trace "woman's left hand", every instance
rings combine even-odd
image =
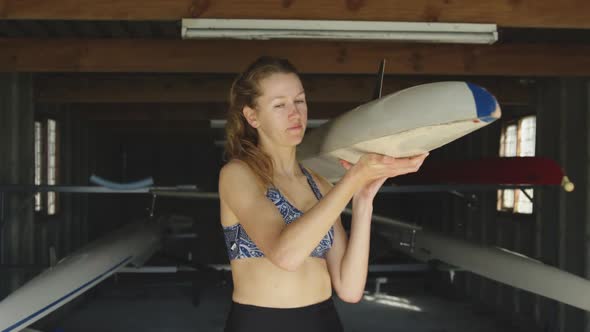
[[[358,192],[356,194],[356,198],[372,202],[377,193],[387,179],[387,177],[385,177],[375,180],[367,185]]]
[[[353,199],[354,201],[372,204],[374,198],[381,187],[388,178],[389,177],[382,177],[370,182],[354,194]],[[347,170],[351,168],[353,164],[345,160],[339,159],[340,164]],[[428,155],[427,153],[420,156],[424,158]],[[421,165],[421,162],[418,167],[418,169]]]
[[[358,201],[359,200],[369,202],[367,203],[372,203],[373,200],[380,188],[387,179],[389,177],[383,177],[373,181],[366,185],[354,194],[353,199]],[[353,165],[345,160],[340,160],[341,165],[347,170]]]

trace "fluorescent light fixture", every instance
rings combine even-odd
[[[497,41],[498,37],[496,24],[449,23],[361,21],[296,20],[234,19],[182,19],[182,39],[237,39],[256,40],[279,39],[309,39],[342,40],[386,41],[444,43],[468,43],[491,44]]]
[[[226,124],[227,120],[223,119],[211,119],[210,122],[210,128],[217,129],[224,129]]]

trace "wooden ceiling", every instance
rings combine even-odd
[[[225,18],[310,19],[408,21],[494,23],[503,27],[590,28],[590,2],[583,0],[503,0],[499,1],[479,0],[424,0],[402,1],[380,0],[347,0],[343,1],[323,0],[125,0],[57,0],[49,1],[27,0],[0,0],[0,19],[79,20],[145,20],[152,21],[175,20],[190,17]]]
[[[237,73],[260,55],[275,55],[289,58],[303,73],[342,74],[366,74],[375,72],[381,59],[387,59],[386,74],[438,75],[549,76],[590,76],[590,45],[566,44],[557,45],[547,44],[500,44],[488,46],[472,45],[378,43],[302,41],[242,41],[224,40],[204,41],[190,40],[108,39],[0,39],[0,71],[51,72],[148,72]]]
[[[224,116],[227,91],[233,76],[260,55],[274,55],[289,58],[302,73],[315,118],[330,118],[369,99],[374,85],[374,75],[381,59],[387,59],[384,93],[392,92],[417,84],[450,79],[471,80],[487,88],[495,94],[502,105],[525,106],[533,104],[534,87],[526,83],[532,78],[574,76],[590,77],[590,0],[500,0],[426,0],[404,1],[378,0],[257,0],[55,0],[51,1],[15,0],[0,0],[0,72],[35,72],[35,98],[37,102],[49,104],[69,104],[93,121],[124,121],[125,125],[137,120],[183,124],[183,120],[199,122]],[[180,19],[189,17],[224,18],[359,20],[481,23],[496,23],[499,28],[499,41],[493,45],[420,44],[379,42],[188,40],[180,40]]]
[[[303,73],[330,74],[368,74],[374,72],[382,57],[388,60],[387,73],[417,75],[571,76],[588,76],[590,72],[590,2],[585,0],[504,0],[500,1],[478,0],[418,0],[414,1],[366,0],[335,1],[331,0],[122,0],[60,0],[46,1],[20,0],[0,0],[0,71],[57,72],[236,73],[261,54],[282,56],[291,59]],[[180,19],[189,17],[292,19],[360,20],[484,23],[497,23],[500,30],[500,41],[494,45],[457,45],[315,41],[282,41],[180,40]]]
[[[186,120],[194,121],[225,118],[227,95],[234,75],[190,74],[79,74],[75,73],[57,74],[37,74],[34,90],[36,102],[48,104],[70,104],[79,114],[84,114],[85,118],[98,121],[157,121],[170,122]],[[375,86],[375,75],[314,75],[304,74],[302,78],[312,118],[328,119],[370,100]],[[467,80],[485,87],[496,96],[501,105],[513,107],[525,107],[533,103],[534,91],[534,84],[513,78],[492,77],[482,78],[473,78]],[[466,77],[437,77],[387,76],[384,81],[383,93],[387,94],[416,85],[445,80],[466,80]]]
[[[62,103],[97,104],[110,103],[123,104],[152,103],[156,104],[177,103],[203,103],[212,104],[225,103],[234,75],[148,74],[72,74],[40,74],[35,81],[35,100],[44,103]],[[375,85],[375,75],[302,75],[302,80],[305,87],[308,102],[317,103],[362,103],[371,99]],[[487,87],[504,105],[526,105],[530,103],[532,87],[512,78],[473,78],[468,81]],[[387,94],[417,85],[451,79],[447,77],[399,77],[386,77],[383,83],[383,93]],[[465,80],[465,78],[455,77],[454,80]],[[348,91],[344,95],[341,91]]]

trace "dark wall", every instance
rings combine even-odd
[[[588,177],[590,148],[588,133],[590,108],[588,104],[589,86],[587,79],[536,79],[534,105],[504,108],[503,119],[531,114],[537,114],[537,155],[553,158],[561,164],[577,187],[572,194],[557,188],[535,190],[534,203],[535,213],[531,216],[496,212],[496,191],[465,193],[468,197],[475,196],[476,204],[468,204],[468,200],[448,193],[380,194],[375,203],[375,213],[413,222],[440,233],[460,237],[481,244],[504,247],[581,276],[587,277],[588,263],[587,229],[589,212]],[[172,128],[156,123],[156,128],[116,128],[96,121],[90,122],[78,112],[75,105],[33,105],[31,76],[26,74],[2,74],[0,80],[0,183],[33,183],[33,117],[49,114],[59,120],[61,135],[60,182],[64,184],[87,185],[91,173],[116,181],[126,182],[152,176],[158,186],[194,184],[204,191],[217,191],[217,175],[222,164],[220,147],[216,147],[206,126],[192,129]],[[5,197],[5,216],[0,236],[0,262],[3,266],[29,264],[43,266],[48,264],[48,247],[54,247],[60,259],[87,243],[135,219],[148,217],[152,201],[149,195],[132,195],[60,194],[60,214],[53,217],[34,216],[31,195],[12,194]],[[586,312],[465,272],[458,272],[453,283],[445,284],[510,324],[536,325],[540,330],[581,331],[587,327]],[[217,200],[201,200],[158,198],[155,207],[156,215],[174,214],[188,216],[194,220],[199,239],[193,243],[197,260],[203,263],[227,263],[219,219],[219,204]],[[498,122],[435,151],[428,158],[434,160],[475,159],[488,156],[497,156],[501,123]],[[20,269],[3,269],[0,279],[0,299],[36,273]]]
[[[535,104],[529,107],[503,108],[503,120],[533,114],[537,115],[536,155],[552,158],[558,162],[576,185],[576,190],[570,194],[559,188],[534,189],[534,215],[520,215],[496,211],[496,191],[465,193],[468,197],[475,194],[477,204],[470,206],[467,200],[448,193],[390,195],[389,199],[399,201],[393,215],[447,235],[457,236],[480,244],[502,247],[534,258],[586,278],[588,266],[586,228],[589,223],[587,207],[588,197],[588,83],[588,79],[536,79]],[[586,327],[586,315],[584,311],[466,272],[461,272],[456,275],[454,282],[447,285],[480,305],[482,310],[495,313],[498,319],[509,325],[536,327],[540,330],[557,331],[583,331]],[[446,160],[463,159],[473,159],[498,156],[501,122],[498,122],[434,151],[429,158]]]
[[[95,155],[91,168],[91,172],[114,181],[127,182],[152,177],[156,186],[196,185],[199,190],[217,193],[218,173],[222,163],[220,150],[213,144],[213,140],[206,134],[201,133],[199,127],[190,132],[184,131],[176,133],[172,130],[166,130],[163,134],[158,130],[143,131],[107,128],[97,124],[92,130],[96,138],[91,149]],[[157,197],[155,205],[155,215],[178,215],[187,216],[195,220],[195,229],[200,239],[193,244],[198,248],[195,259],[203,263],[223,263],[227,262],[219,216],[219,204],[217,200],[184,199]],[[90,234],[93,239],[132,220],[148,217],[152,202],[152,197],[148,195],[96,195],[90,203]]]
[[[32,75],[23,73],[0,74],[0,183],[9,184],[32,184],[34,179],[33,128]],[[4,297],[22,284],[35,273],[29,270],[11,267],[35,264],[35,253],[37,246],[33,236],[34,232],[33,213],[34,204],[32,195],[23,193],[0,194],[0,259],[0,299]]]

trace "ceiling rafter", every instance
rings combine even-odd
[[[259,55],[271,55],[289,58],[302,73],[335,74],[373,74],[382,58],[387,59],[386,74],[433,75],[549,76],[590,76],[590,45],[563,44],[556,47],[550,44],[506,44],[484,45],[412,44],[367,42],[276,41],[197,40],[93,39],[29,39],[5,38],[0,40],[0,71],[53,72],[117,72],[238,73]]]

